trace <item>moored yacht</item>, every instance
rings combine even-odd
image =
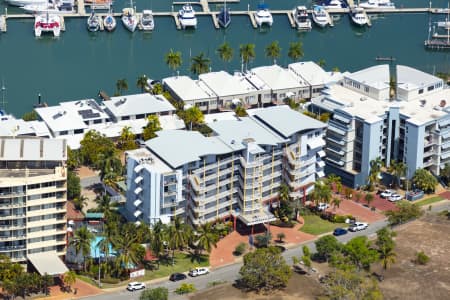
[[[117,23],[115,18],[111,12],[110,10],[104,18],[103,21],[104,28],[108,31],[111,32],[115,30]]]
[[[138,24],[137,19],[134,8],[133,7],[129,7],[127,8],[123,8],[122,12],[122,16],[121,19],[124,26],[127,29],[131,32],[134,32]]]
[[[330,0],[321,4],[326,9],[336,9],[345,8],[346,6],[344,2],[340,0]]]
[[[28,5],[46,4],[48,3],[48,0],[5,0],[9,5],[13,6],[17,6],[22,7]]]
[[[352,22],[356,25],[360,26],[364,26],[368,24],[368,18],[363,8],[357,7],[350,10],[350,15]]]
[[[391,9],[395,8],[395,4],[391,2],[388,0],[369,0],[366,2],[361,2],[358,6],[366,9],[377,8],[391,8]]]
[[[190,3],[184,4],[181,10],[179,10],[178,17],[180,24],[183,30],[184,28],[191,27],[196,28],[197,26],[197,19],[195,15],[195,12]]]
[[[149,31],[153,30],[155,25],[154,23],[154,19],[152,10],[143,10],[142,16],[139,23],[140,23],[140,28],[145,31]]]
[[[297,7],[293,9],[292,14],[298,30],[311,30],[312,27],[310,18],[309,18],[306,7],[304,6],[297,6]]]
[[[71,14],[75,13],[75,11],[72,3],[68,2],[64,2],[59,5],[49,2],[48,3],[42,4],[43,3],[37,4],[31,4],[20,7],[22,9],[27,13],[34,14],[43,14],[49,12],[47,13],[54,14]]]
[[[273,22],[273,18],[272,15],[269,10],[267,5],[265,4],[259,4],[257,8],[257,10],[254,14],[254,16],[256,23],[259,27],[262,27],[264,25],[272,26]]]
[[[34,28],[35,35],[36,37],[40,37],[42,33],[49,32],[53,33],[54,37],[59,37],[61,28],[60,27],[60,20],[59,16],[47,13],[47,14],[38,15],[35,17]]]
[[[231,15],[229,9],[226,5],[226,0],[225,0],[224,5],[224,7],[222,7],[220,12],[218,16],[218,21],[219,25],[223,27],[223,28],[227,28],[231,22]]]
[[[324,27],[328,25],[332,26],[332,23],[331,18],[329,14],[322,6],[316,5],[313,8],[312,13],[312,17],[315,24],[321,27]]]
[[[87,22],[87,27],[88,31],[93,32],[97,32],[100,28],[100,20],[99,16],[95,14],[95,11],[92,11],[90,16],[88,17]]]

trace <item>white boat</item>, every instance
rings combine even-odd
[[[331,18],[329,14],[322,6],[316,5],[313,7],[312,14],[312,18],[315,24],[316,24],[321,27],[325,27],[328,25],[332,26],[332,23]]]
[[[97,32],[100,28],[100,23],[101,21],[98,15],[95,14],[95,11],[92,11],[90,16],[88,17],[87,22],[87,29],[91,32]]]
[[[117,23],[115,18],[111,12],[110,10],[106,15],[103,20],[103,24],[105,29],[110,32],[114,30],[116,27]]]
[[[359,26],[363,26],[367,25],[368,21],[368,17],[363,8],[359,7],[355,7],[350,11],[350,15],[351,19],[354,24]]]
[[[254,17],[257,24],[260,27],[264,25],[272,26],[273,22],[273,18],[272,15],[269,10],[267,5],[265,4],[259,4],[257,10],[254,14]]]
[[[54,14],[71,14],[75,13],[74,6],[70,3],[63,3],[59,5],[52,3],[48,2],[50,3],[42,4],[34,4],[26,5],[19,8],[23,9],[26,13],[35,14],[43,14],[49,12],[47,13]]]
[[[190,3],[184,4],[181,10],[179,10],[178,17],[180,24],[183,29],[190,27],[196,28],[197,26],[197,19],[195,15],[195,12]]]
[[[55,37],[59,37],[60,35],[61,28],[60,27],[60,17],[57,15],[55,15],[47,13],[48,14],[36,15],[35,20],[34,27],[35,35],[36,37],[40,37],[42,33],[51,32]]]
[[[347,6],[340,0],[331,0],[328,2],[321,5],[326,9],[339,9],[344,8]]]
[[[122,17],[121,17],[123,25],[124,25],[126,29],[127,29],[131,32],[134,32],[138,24],[137,19],[134,8],[130,7],[128,8],[124,8],[122,11]]]
[[[22,7],[28,5],[46,4],[48,3],[48,0],[5,0],[9,5],[13,6],[17,6]]]
[[[139,23],[140,23],[140,28],[141,26],[142,30],[149,31],[153,30],[155,25],[154,23],[154,19],[152,10],[143,10],[142,16]]]
[[[304,6],[298,6],[292,10],[292,14],[298,30],[311,30],[312,27],[310,18],[309,17],[307,12],[307,8]]]
[[[379,8],[391,8],[391,9],[395,8],[395,4],[391,2],[388,0],[369,0],[366,2],[361,2],[358,6],[366,9]]]
[[[446,20],[447,21],[439,21],[438,20],[437,25],[439,28],[450,29],[450,21]]]

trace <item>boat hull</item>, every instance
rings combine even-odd
[[[230,25],[231,21],[231,16],[228,10],[226,11],[222,10],[219,14],[218,18],[218,22],[221,27],[226,28]]]
[[[117,23],[115,19],[112,15],[108,15],[104,18],[103,23],[105,30],[109,31],[110,32],[114,31],[117,25]]]

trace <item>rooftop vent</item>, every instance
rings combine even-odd
[[[438,105],[442,108],[444,108],[446,105],[446,100],[442,99],[440,102],[440,105]]]
[[[421,106],[422,107],[424,107],[426,103],[426,101],[427,100],[424,99],[420,100]]]

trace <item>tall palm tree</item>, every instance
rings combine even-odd
[[[368,180],[369,186],[369,190],[372,191],[373,191],[375,185],[379,183],[380,177],[379,179],[381,169],[383,165],[383,163],[380,156],[375,159],[370,161],[370,168]]]
[[[73,271],[67,271],[63,276],[63,280],[64,284],[68,286],[70,291],[72,285],[75,284],[76,280],[76,273]]]
[[[341,198],[337,197],[336,197],[332,199],[331,203],[333,206],[333,207],[335,211],[337,207],[338,209],[342,201]]]
[[[121,174],[122,166],[120,159],[117,156],[113,148],[112,150],[105,153],[99,153],[98,156],[97,163],[95,167],[96,169],[100,171],[100,179],[102,180],[110,173],[116,176]]]
[[[191,58],[191,65],[190,70],[193,74],[198,75],[205,73],[209,71],[210,63],[210,59],[206,57],[205,56],[203,52],[200,53],[200,54]]]
[[[206,250],[209,254],[212,250],[212,247],[217,247],[217,243],[219,239],[218,235],[217,234],[212,226],[212,223],[203,223],[205,224],[201,224],[197,231],[196,246],[196,250],[201,250],[199,251]]]
[[[280,57],[281,53],[281,48],[278,41],[274,41],[268,45],[265,49],[265,53],[267,57],[272,59],[274,64],[276,64],[276,59]]]
[[[380,249],[379,250],[379,256],[381,260],[384,270],[386,270],[388,269],[390,265],[394,264],[396,261],[396,253],[395,253],[393,248],[389,247],[384,247]]]
[[[116,267],[119,269],[125,268],[128,271],[130,268],[130,263],[137,265],[140,261],[140,257],[138,256],[137,247],[140,246],[138,242],[138,237],[136,233],[136,226],[132,223],[126,223],[121,229],[120,234],[116,236],[113,244],[118,254],[116,261]]]
[[[248,68],[248,63],[252,61],[256,56],[255,49],[255,44],[243,44],[245,45],[240,45],[239,52],[240,50],[240,57],[242,61],[242,64],[245,65],[245,70],[249,69]]]
[[[74,233],[74,235],[70,240],[69,244],[74,247],[77,256],[80,252],[82,254],[83,258],[84,271],[86,272],[86,259],[90,254],[91,248],[91,244],[95,237],[94,234],[89,231],[86,226],[85,226],[78,228]]]
[[[96,197],[95,201],[97,204],[97,208],[98,208],[100,212],[104,213],[104,214],[107,219],[113,209],[114,211],[117,206],[117,203],[115,203],[111,202],[111,199],[109,195],[105,194]]]
[[[221,60],[225,62],[223,63],[228,63],[232,60],[234,53],[234,51],[232,47],[226,42],[225,42],[219,46],[217,50],[217,52]]]
[[[171,50],[165,55],[165,61],[169,68],[175,71],[182,65],[182,56],[180,51],[174,52],[173,49],[169,49]]]
[[[146,75],[141,75],[143,76],[139,76],[136,83],[137,87],[141,89],[141,92],[144,92],[147,87],[148,89],[148,85],[147,81],[148,79]]]
[[[85,195],[80,195],[80,196],[73,199],[73,203],[74,205],[76,210],[82,211],[83,207],[87,205],[88,197],[84,196]]]
[[[118,81],[117,79],[116,85],[117,93],[119,96],[123,94],[121,93],[128,90],[128,84],[126,79],[119,79]]]
[[[372,195],[369,191],[365,196],[365,200],[367,203],[367,204],[369,208],[371,203],[374,199],[373,193]]]
[[[98,249],[99,253],[103,253],[105,258],[106,267],[106,271],[107,273],[108,264],[108,260],[111,253],[110,252],[110,245],[111,245],[108,240],[109,239],[103,238],[96,244],[96,248]],[[100,254],[99,256],[99,264],[100,262]]]
[[[153,255],[157,257],[158,259],[158,265],[159,263],[159,259],[162,255],[164,252],[164,245],[166,238],[166,231],[168,231],[164,228],[167,227],[160,221],[158,221],[158,222],[154,224],[151,231],[150,240],[150,250],[152,251]]]
[[[322,181],[317,181],[314,186],[314,190],[312,194],[313,197],[316,204],[320,203],[318,202],[328,203],[330,202],[332,197],[332,193],[330,185],[327,184]]]
[[[289,46],[288,55],[288,57],[294,61],[296,61],[303,57],[304,55],[303,46],[302,42],[298,41],[299,42],[291,42]]]
[[[170,225],[166,227],[167,231],[166,236],[167,236],[169,248],[172,250],[172,265],[174,264],[174,260],[175,250],[184,247],[187,243],[187,238],[184,224],[181,222],[181,218],[177,217],[175,217],[173,221]]]
[[[394,180],[396,186],[400,185],[400,179],[405,176],[407,170],[407,166],[404,162],[400,161],[396,161],[392,160],[388,169],[388,172],[395,178],[395,182]]]

